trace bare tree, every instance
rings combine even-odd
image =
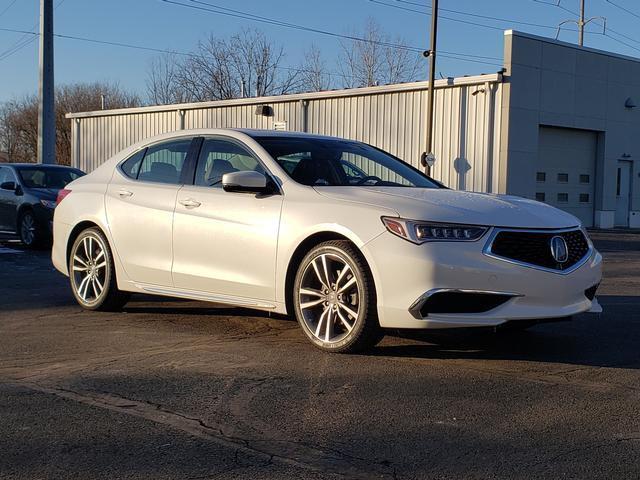
[[[117,84],[99,83],[84,84],[64,85],[56,88],[56,103],[55,107],[56,125],[56,159],[58,163],[68,165],[70,161],[71,151],[71,128],[70,121],[64,117],[67,112],[87,111],[100,109],[103,94],[108,108],[122,108],[140,105],[138,97],[121,89]],[[10,161],[23,162],[35,162],[37,157],[38,117],[38,100],[36,95],[29,95],[22,98],[5,103],[0,110],[0,148],[6,149]]]
[[[301,85],[304,90],[309,91],[322,91],[330,89],[332,85],[331,76],[327,70],[326,64],[323,58],[320,49],[313,43],[311,47],[305,54],[305,61],[301,69]]]
[[[372,19],[368,19],[362,32],[353,34],[363,40],[351,40],[341,43],[342,51],[339,60],[339,67],[344,77],[343,85],[348,88],[371,86],[382,84],[397,83],[415,80],[418,72],[420,58],[418,54],[406,48],[406,44],[400,37],[392,38]]]
[[[56,158],[58,163],[68,165],[71,158],[71,122],[64,117],[66,113],[98,110],[102,109],[102,100],[104,96],[105,108],[111,109],[135,107],[142,105],[139,96],[124,89],[117,83],[94,82],[96,83],[80,83],[60,86],[56,90]]]
[[[12,106],[11,102],[0,104],[0,162],[11,161],[15,156],[15,152],[16,140],[14,136],[14,132],[8,123],[11,121],[12,111]]]
[[[180,87],[179,77],[180,65],[175,54],[164,54],[157,57],[153,58],[149,65],[147,79],[147,92],[150,103],[162,105],[169,104],[181,103],[189,101],[184,90]]]
[[[35,162],[37,155],[37,122],[38,108],[37,97],[31,95],[7,102],[2,105],[2,113],[0,116],[0,149],[7,151],[8,162]]]
[[[197,50],[182,60],[165,56],[152,63],[148,75],[147,88],[150,101],[154,103],[171,103],[177,101],[204,101],[237,98],[244,92],[245,96],[260,96],[286,94],[296,90],[300,84],[299,72],[295,69],[289,69],[281,64],[285,58],[284,49],[268,41],[264,34],[256,30],[244,30],[227,40],[212,36],[198,43]]]

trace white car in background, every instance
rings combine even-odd
[[[210,129],[175,132],[148,139],[121,152],[88,175],[71,183],[60,193],[54,221],[53,264],[69,278],[77,303],[90,310],[121,309],[130,291],[201,300],[295,315],[309,341],[326,351],[357,351],[374,345],[387,329],[425,329],[498,326],[507,322],[527,326],[531,320],[556,319],[599,308],[594,294],[601,278],[601,257],[574,216],[544,204],[521,198],[450,190],[386,152],[356,141],[303,134],[268,131]]]

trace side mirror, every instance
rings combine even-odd
[[[11,181],[7,182],[4,182],[0,184],[0,189],[5,190],[14,191],[14,193],[17,189],[17,186],[15,182]]]
[[[265,175],[255,171],[238,171],[224,174],[222,178],[222,184],[224,191],[229,192],[254,193],[270,193],[272,189]]]

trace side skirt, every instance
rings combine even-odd
[[[180,298],[184,298],[203,301],[264,310],[276,310],[277,306],[275,304],[259,300],[242,297],[238,297],[219,294],[212,294],[204,292],[178,289],[172,287],[168,287],[145,284],[138,283],[134,283],[136,290],[153,294]]]

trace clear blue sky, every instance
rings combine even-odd
[[[304,52],[313,43],[321,47],[330,65],[339,52],[339,41],[329,37],[195,10],[168,4],[158,0],[64,0],[55,13],[55,28],[57,33],[180,51],[191,51],[199,39],[211,34],[226,37],[247,26],[260,28],[274,41],[283,45],[287,51],[286,65],[299,66]],[[373,17],[389,33],[402,36],[409,45],[427,48],[430,17],[421,14],[383,6],[368,0],[202,0],[209,3],[345,34],[361,27],[367,17]],[[103,80],[119,82],[122,86],[144,94],[146,70],[154,53],[58,38],[55,42],[56,56],[56,83]],[[557,0],[440,0],[441,16],[507,29],[511,28],[546,36],[555,36],[554,29],[462,15],[446,9],[554,27],[572,14],[553,5]],[[586,45],[640,57],[640,28],[640,19],[615,7],[611,1],[640,15],[640,3],[635,0],[587,0],[587,16],[606,16],[611,35],[589,34],[586,38]],[[439,49],[443,51],[502,58],[503,31],[453,21],[442,17],[439,29]],[[37,41],[0,61],[0,101],[37,91]],[[37,22],[39,0],[0,0],[0,28],[31,30]],[[499,66],[470,62],[440,56],[437,69],[445,76],[453,76],[497,71]],[[24,36],[16,33],[0,32],[0,56]],[[410,3],[419,4],[428,0],[377,0],[389,4],[419,10],[423,9]],[[561,0],[561,6],[572,11],[578,10],[578,0]],[[561,40],[576,41],[577,33],[561,32]],[[626,46],[613,40],[614,36],[631,46]],[[599,30],[593,23],[588,30]],[[178,0],[187,4],[191,0]]]

